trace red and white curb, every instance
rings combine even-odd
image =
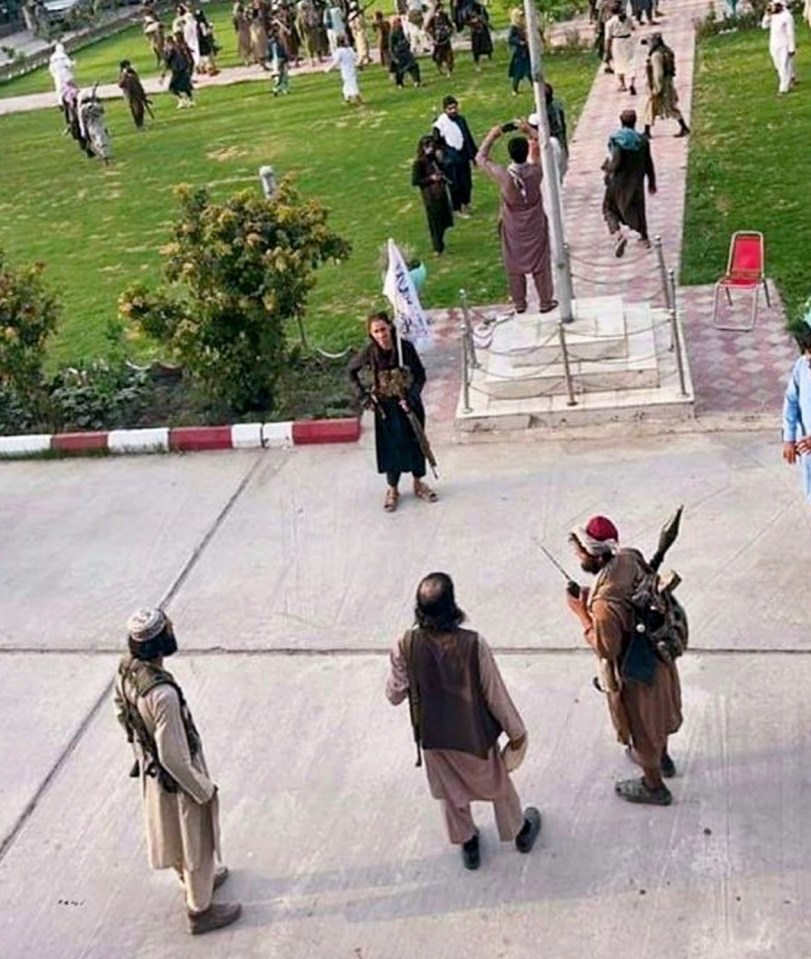
[[[105,453],[124,454],[260,448],[283,448],[300,445],[355,442],[360,438],[360,420],[356,418],[240,424],[217,426],[135,429],[55,434],[40,434],[0,437],[0,458],[9,459],[53,452],[69,455],[88,453]]]

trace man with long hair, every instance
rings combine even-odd
[[[480,866],[480,838],[469,808],[472,801],[492,801],[500,840],[513,842],[520,853],[530,853],[541,829],[541,817],[537,809],[529,806],[524,812],[508,771],[518,765],[526,749],[527,735],[525,725],[512,701],[487,643],[478,633],[461,627],[466,615],[456,604],[453,581],[445,572],[432,572],[421,581],[416,593],[415,624],[395,645],[391,654],[391,670],[386,687],[387,699],[396,706],[408,697],[420,765],[423,753],[430,792],[443,806],[450,842],[461,846],[464,867],[473,870]],[[510,740],[502,753],[497,745],[503,731]]]

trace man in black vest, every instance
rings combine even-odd
[[[465,868],[476,869],[480,863],[479,833],[471,816],[470,801],[492,801],[500,839],[514,842],[519,852],[530,853],[540,831],[542,819],[537,809],[529,806],[524,812],[509,774],[522,760],[527,742],[526,729],[510,697],[487,642],[475,632],[460,627],[466,616],[456,604],[453,583],[448,575],[440,572],[427,575],[418,586],[415,613],[416,625],[395,644],[391,654],[391,671],[386,688],[387,699],[396,706],[408,696],[418,753],[418,766],[424,749],[426,772],[432,796],[442,800],[450,841],[461,846]],[[503,752],[498,749],[498,738],[505,731],[509,741]]]
[[[443,168],[448,179],[452,209],[463,218],[470,216],[470,207],[472,192],[472,164],[475,160],[477,148],[466,119],[460,114],[458,102],[454,96],[448,95],[443,100],[443,111],[434,122],[433,131],[441,151]]]

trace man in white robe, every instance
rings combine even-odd
[[[329,72],[333,68],[337,66],[339,68],[342,81],[342,92],[345,102],[352,104],[361,104],[362,100],[359,88],[357,73],[358,57],[356,53],[349,45],[346,36],[342,35],[338,38],[336,48],[329,65],[325,68],[325,72]]]
[[[63,107],[63,95],[66,88],[74,79],[74,73],[75,61],[70,58],[61,42],[57,42],[49,60],[49,71],[54,83],[56,99],[59,106]]]
[[[767,8],[761,23],[762,28],[770,30],[769,45],[769,51],[779,79],[778,93],[784,94],[789,92],[794,81],[795,36],[793,14],[780,0],[775,0]]]

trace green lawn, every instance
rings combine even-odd
[[[113,139],[114,161],[108,168],[84,158],[70,139],[63,138],[56,110],[0,117],[4,174],[0,181],[0,241],[12,262],[41,261],[47,264],[46,277],[64,299],[65,316],[51,351],[54,364],[102,354],[108,347],[103,333],[122,288],[136,278],[158,283],[163,245],[176,210],[171,188],[178,183],[207,184],[216,197],[243,188],[258,189],[256,170],[263,162],[294,175],[302,192],[321,198],[331,211],[332,225],[355,245],[347,263],[321,270],[306,323],[312,341],[327,349],[339,349],[360,339],[359,319],[382,302],[377,250],[389,235],[429,256],[430,244],[419,192],[410,186],[410,169],[417,138],[428,130],[444,93],[455,92],[477,138],[493,123],[533,109],[527,92],[517,99],[510,97],[503,43],[494,62],[476,75],[466,53],[461,54],[453,82],[436,78],[432,63],[423,61],[427,86],[398,91],[379,67],[361,74],[361,88],[369,104],[356,111],[342,105],[337,74],[293,77],[291,96],[273,100],[266,81],[201,91],[197,108],[179,112],[168,95],[156,97],[157,122],[144,134],[136,134],[123,101],[108,104],[108,120]],[[496,234],[497,194],[488,180],[475,176],[473,220],[459,222],[448,236],[449,252],[439,261],[431,259],[424,302],[429,308],[456,305],[460,286],[468,289],[472,302],[504,301],[506,293]],[[592,81],[595,65],[591,56],[558,54],[548,57],[548,76],[567,106],[572,130]],[[141,356],[149,353],[146,343],[133,344]]]
[[[808,152],[811,141],[811,88],[805,59],[798,59],[800,82],[795,92],[782,97],[777,94],[777,78],[768,55],[768,35],[758,30],[715,37],[701,42],[697,61],[681,281],[688,285],[714,282],[724,270],[731,232],[743,229],[759,230],[765,234],[767,273],[778,283],[791,317],[811,291],[808,259],[811,246],[811,215],[808,203]]]

